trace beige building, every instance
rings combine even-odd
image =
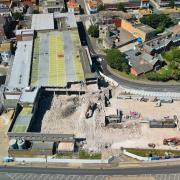
[[[155,29],[154,29],[149,26],[139,23],[132,23],[126,20],[122,20],[121,23],[121,28],[124,29],[129,32],[133,34],[133,36],[137,38],[139,37],[141,38],[143,42],[149,40],[155,36]]]

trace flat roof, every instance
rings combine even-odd
[[[30,29],[19,29],[21,30],[16,30],[16,35],[28,34],[32,34],[33,35],[34,34],[34,30]]]
[[[134,27],[139,29],[143,31],[143,32],[147,32],[146,33],[155,31],[155,29],[147,25],[143,24],[138,24],[134,25]]]
[[[33,104],[35,101],[39,88],[38,87],[34,88],[32,91],[28,91],[24,89],[23,88],[22,93],[19,100],[21,103],[28,103]]]
[[[22,108],[16,119],[11,131],[11,132],[18,133],[26,132],[28,128],[32,118],[32,110],[33,108],[29,106],[24,106],[26,107],[22,107]]]
[[[33,41],[18,41],[17,44],[17,48],[15,53],[15,57],[13,63],[9,80],[8,85],[9,88],[24,88],[28,86],[29,84],[31,60],[32,56],[32,51]]]
[[[34,47],[34,55],[33,60],[32,67],[31,86],[66,86],[68,82],[79,82],[84,80],[84,73],[81,62],[79,51],[79,49],[81,46],[77,29],[72,30],[62,31],[39,32],[35,40]]]
[[[102,0],[103,3],[108,4],[114,4],[121,3],[134,2],[140,2],[140,0]]]
[[[173,26],[168,29],[169,31],[175,34],[180,34],[180,24]]]
[[[32,20],[31,29],[36,30],[53,30],[54,28],[54,17],[53,13],[49,13],[45,14],[33,14],[32,16]]]
[[[54,14],[54,18],[61,18],[65,17],[66,19],[66,21],[67,27],[72,28],[77,28],[76,19],[74,14],[72,13],[65,13],[55,12]]]

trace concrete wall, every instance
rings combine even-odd
[[[27,158],[19,157],[15,158],[16,163],[17,162],[31,163],[35,162],[33,163],[46,163],[44,162],[51,163],[76,163],[80,164],[78,163],[89,164],[106,164],[110,163],[113,159],[113,157],[108,158],[108,159],[103,160],[99,159],[101,160],[97,160],[81,159],[54,159],[50,156],[48,156],[46,160],[46,158]]]
[[[123,152],[123,154],[124,154],[135,159],[142,161],[150,161],[151,159],[152,158],[138,156],[129,152],[128,153],[125,149]]]

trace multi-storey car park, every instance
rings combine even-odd
[[[87,83],[93,84],[97,82],[97,74],[91,73],[86,50],[81,45],[75,18],[73,14],[56,14],[36,14],[32,16],[32,20],[31,29],[18,30],[16,33],[17,43],[17,47],[14,60],[4,88],[4,104],[13,104],[16,108],[12,123],[8,131],[9,142],[10,144],[9,153],[13,155],[19,155],[19,153],[30,155],[43,154],[44,151],[47,154],[52,154],[57,147],[59,147],[58,151],[74,151],[74,134],[68,133],[61,133],[52,131],[48,132],[42,130],[43,120],[44,113],[50,109],[53,97],[57,94],[71,94],[80,95],[86,91],[84,87]],[[54,20],[58,25],[58,29],[55,29],[54,24]],[[75,88],[72,89],[73,83]]]

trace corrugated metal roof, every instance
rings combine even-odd
[[[17,43],[17,47],[14,60],[13,63],[11,72],[8,84],[9,89],[10,88],[24,88],[28,86],[29,85],[30,69],[32,54],[32,49],[33,41],[20,41]]]

